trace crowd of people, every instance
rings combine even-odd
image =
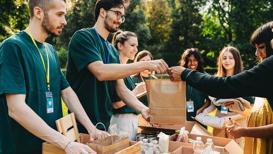
[[[273,119],[273,95],[270,89],[273,85],[272,79],[273,75],[273,61],[272,57],[273,51],[273,22],[266,23],[253,32],[251,42],[256,48],[255,54],[260,61],[258,65],[248,70],[243,70],[243,63],[237,47],[227,46],[222,49],[218,58],[218,67],[216,75],[209,75],[204,70],[203,61],[197,48],[190,48],[184,51],[179,62],[179,66],[169,67],[163,59],[154,59],[151,53],[146,50],[138,52],[138,41],[137,34],[133,32],[120,30],[120,25],[125,22],[125,13],[128,6],[128,1],[122,0],[97,0],[94,10],[96,22],[93,27],[84,28],[75,32],[70,40],[68,48],[68,58],[66,78],[61,71],[55,48],[45,40],[50,36],[59,36],[67,23],[65,17],[66,13],[66,0],[29,0],[30,21],[26,29],[11,36],[2,42],[0,48],[0,153],[42,153],[42,142],[46,141],[62,149],[68,154],[97,153],[86,145],[74,141],[58,132],[54,121],[62,117],[62,99],[71,113],[73,111],[78,122],[79,131],[90,135],[91,140],[104,138],[109,136],[108,129],[115,127],[120,132],[126,132],[130,140],[135,140],[138,126],[138,114],[149,122],[150,114],[146,98],[145,80],[154,77],[155,73],[168,73],[172,81],[186,81],[186,91],[187,121],[198,121],[205,126],[215,127],[214,133],[223,137],[229,137],[236,138],[245,137],[244,143],[245,153],[273,153],[273,148]],[[236,126],[226,129],[225,125],[231,118]],[[217,126],[208,120],[203,120],[212,118],[214,122],[217,117],[221,124]],[[110,33],[115,33],[112,42],[107,41]],[[210,115],[214,110],[216,115]],[[226,104],[219,104],[220,100]],[[95,127],[99,123],[103,124]]]

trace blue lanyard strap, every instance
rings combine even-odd
[[[107,41],[103,40],[106,44],[107,51],[106,49],[105,54],[102,54],[104,53],[102,51],[105,51],[103,50],[101,50],[101,54],[102,58],[104,63],[106,64],[110,62],[110,57],[108,49],[109,51],[109,47],[110,43],[106,40]],[[96,33],[101,46],[100,48],[103,49],[103,44],[101,36],[99,34],[95,28],[93,26],[93,30],[94,29]],[[106,56],[102,56],[104,55],[105,55]]]

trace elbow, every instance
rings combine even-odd
[[[101,71],[100,71],[95,75],[97,79],[97,80],[101,81],[105,81],[107,79],[103,72]]]
[[[100,81],[114,80],[104,71],[106,70],[101,69],[99,70],[95,73],[95,75],[96,79]]]
[[[16,116],[17,118],[16,114],[17,116],[16,112],[17,113],[14,108],[10,108],[9,107],[8,112],[9,117],[15,120],[17,119]]]

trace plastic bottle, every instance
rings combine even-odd
[[[146,154],[148,149],[148,139],[144,139],[142,140],[141,149],[141,154]]]
[[[165,133],[160,132],[158,136],[159,138],[159,144],[160,152],[163,153],[168,153],[169,147],[169,135],[163,134]]]
[[[188,131],[185,130],[185,127],[182,127],[180,130],[180,131],[176,140],[176,141],[183,142],[188,142]]]
[[[203,150],[202,154],[214,154],[214,146],[213,142],[211,138],[207,138],[207,141],[206,142],[204,152]]]
[[[152,141],[153,145],[153,153],[156,154],[160,154],[160,149],[159,148],[158,141],[156,140],[154,140]]]
[[[204,149],[204,143],[202,142],[201,137],[197,137],[196,140],[193,145],[194,153],[195,154],[202,154],[202,153]]]
[[[153,143],[148,143],[147,150],[148,151],[144,154],[153,154]]]

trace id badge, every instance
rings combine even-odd
[[[187,112],[194,112],[194,105],[193,101],[189,100],[188,102],[187,100]]]
[[[48,115],[49,113],[53,113],[54,111],[54,106],[53,95],[51,91],[47,91],[46,94],[47,109],[47,110]]]
[[[228,112],[228,108],[224,106],[221,106],[221,113],[223,114],[227,114]]]

